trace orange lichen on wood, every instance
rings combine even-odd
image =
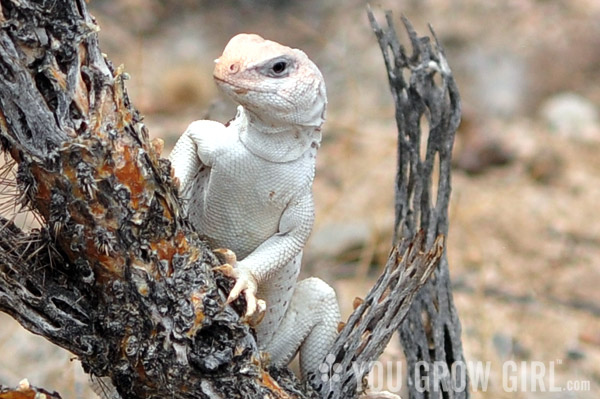
[[[157,255],[160,260],[165,260],[171,262],[176,250],[170,241],[168,241],[163,238],[157,242],[150,242],[151,250],[156,251]]]
[[[123,125],[117,117],[115,110],[115,104],[110,94],[106,92],[112,90],[108,87],[105,87],[98,96],[99,98],[97,105],[90,112],[90,123],[89,127],[96,137],[101,138],[105,138],[105,132],[100,128],[103,126],[111,126],[120,131],[123,129]]]
[[[31,168],[31,171],[37,182],[38,183],[36,188],[35,199],[39,205],[38,204],[37,210],[41,213],[43,217],[47,219],[49,214],[49,208],[51,197],[51,191],[50,187],[54,185],[54,180],[53,176],[48,174],[46,171],[42,170],[39,166],[34,164]]]
[[[128,146],[124,146],[121,154],[118,154],[123,157],[124,162],[120,162],[114,170],[114,174],[120,182],[124,184],[129,188],[131,195],[132,208],[137,209],[139,205],[139,201],[147,188],[145,180],[141,171],[133,154],[133,149]]]
[[[177,253],[181,255],[189,251],[190,249],[190,246],[185,235],[181,230],[175,235],[173,244],[177,249]],[[193,251],[189,261],[193,262],[197,260],[198,256],[197,251]],[[193,247],[192,249],[198,249]]]
[[[27,390],[13,390],[1,393],[0,394],[0,399],[35,399],[36,397],[36,393],[33,389],[29,389]]]
[[[3,388],[0,384],[0,399],[60,399],[60,395],[55,392],[51,393],[43,389],[31,386],[28,380],[26,379],[20,381],[17,389],[11,389]]]
[[[4,131],[8,130],[8,127],[5,115],[4,114],[2,111],[2,109],[0,109],[0,130]]]
[[[86,258],[92,260],[96,260],[101,267],[112,274],[122,275],[123,269],[124,264],[125,266],[125,259],[122,255],[118,254],[114,254],[108,255],[100,253],[96,248],[92,240],[88,238],[88,244],[85,252]]]
[[[195,335],[198,330],[202,328],[202,323],[205,318],[204,310],[203,301],[205,294],[197,291],[192,293],[191,300],[192,305],[194,309],[195,317],[194,323],[192,327],[186,334],[191,337]]]
[[[97,219],[105,218],[106,214],[106,208],[96,202],[95,202],[91,204],[89,208],[94,217]]]
[[[60,69],[56,61],[57,60],[53,58],[52,60],[52,64],[48,69],[52,77],[62,90],[66,90],[67,86],[66,76],[65,75]]]
[[[168,220],[172,221],[174,218],[174,216],[170,206],[169,205],[164,199],[162,199],[160,200],[163,210],[163,216]]]
[[[262,384],[271,391],[276,394],[278,398],[289,399],[290,397],[279,385],[270,375],[267,371],[262,371],[261,374],[262,378],[261,379]]]

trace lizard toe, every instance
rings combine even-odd
[[[235,268],[231,265],[227,263],[226,263],[219,266],[213,267],[212,270],[221,273],[227,277],[234,279],[237,279],[239,276],[239,274]]]
[[[258,285],[255,278],[250,271],[240,268],[234,268],[232,271],[236,280],[234,286],[230,292],[226,303],[231,303],[239,297],[243,292],[247,305],[245,315],[248,318],[254,315],[258,307],[256,294]]]
[[[235,253],[231,250],[226,248],[218,248],[213,250],[213,254],[214,253],[220,257],[225,264],[231,265],[235,266],[237,262],[237,258]]]
[[[261,299],[256,299],[256,309],[254,313],[250,316],[245,316],[245,320],[251,327],[255,327],[261,323],[265,316],[266,312],[266,302]]]

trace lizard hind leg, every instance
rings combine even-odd
[[[300,366],[303,380],[310,374],[316,374],[338,334],[337,326],[340,320],[340,313],[335,291],[326,283],[320,279],[311,277],[297,283],[288,309],[280,325],[266,349],[269,353],[274,364],[288,364],[299,350],[300,354]]]

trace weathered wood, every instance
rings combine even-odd
[[[448,236],[448,210],[451,187],[451,158],[455,132],[460,122],[461,110],[458,90],[442,49],[431,27],[431,32],[434,42],[428,37],[419,37],[407,19],[402,18],[412,49],[411,55],[400,43],[395,30],[391,12],[386,13],[387,26],[382,29],[369,9],[369,19],[382,51],[396,108],[396,119],[398,131],[398,156],[396,186],[396,208],[395,239],[414,237],[421,228],[426,231],[426,247],[430,247],[438,235]],[[453,365],[464,366],[461,338],[461,327],[452,296],[446,251],[444,251],[434,276],[417,295],[405,320],[399,328],[400,338],[408,364],[408,379],[410,398],[423,398],[438,397],[465,398],[469,396],[468,375],[465,367],[452,367]],[[421,144],[424,133],[428,136],[423,158]],[[454,376],[449,372],[456,370],[462,371]],[[439,372],[445,368],[449,373]]]
[[[422,230],[413,240],[402,240],[394,247],[383,272],[362,303],[357,307],[340,333],[324,362],[325,366],[323,373],[313,379],[312,384],[317,387],[323,398],[334,399],[354,398],[363,390],[363,380],[369,372],[373,361],[377,360],[409,310],[414,296],[430,277],[439,261],[444,248],[443,237],[439,236],[429,251],[424,252],[425,234]]]

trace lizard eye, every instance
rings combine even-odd
[[[263,65],[260,69],[260,71],[263,75],[268,76],[274,78],[283,78],[288,76],[294,69],[294,62],[289,57],[283,56],[272,60]]]
[[[275,75],[279,75],[283,74],[286,70],[288,65],[287,62],[283,61],[278,61],[273,65],[271,69],[272,71]]]

